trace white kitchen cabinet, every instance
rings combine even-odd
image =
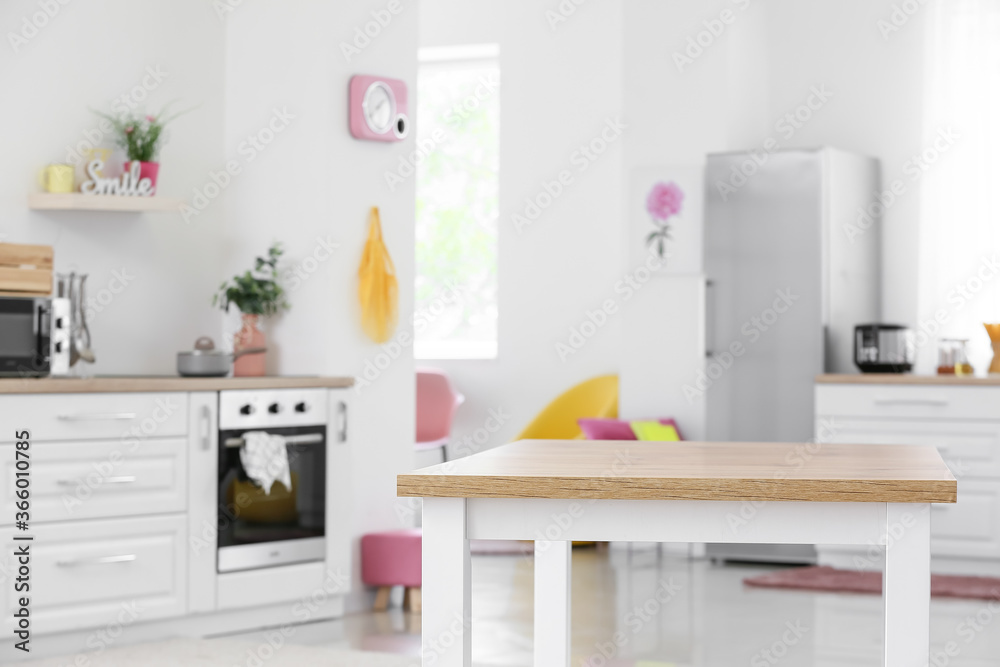
[[[858,384],[818,384],[816,388],[816,415],[832,414],[871,419],[890,419],[899,421],[936,419],[955,420],[976,419],[1000,421],[1000,386],[970,386],[939,384],[876,384],[867,382]]]
[[[166,438],[147,441],[135,446],[120,441],[34,442],[31,451],[31,518],[34,523],[110,517],[160,514],[184,511],[186,506],[187,460],[187,441],[183,438]],[[14,519],[16,497],[14,493],[15,469],[14,444],[0,446],[0,525],[11,524]]]
[[[822,594],[813,596],[814,612],[814,655],[811,664],[817,667],[851,667],[882,664],[884,619],[881,599],[877,596],[842,594]],[[934,620],[931,624],[930,649],[932,660],[924,664],[952,667],[996,667],[1000,648],[1000,635],[992,631],[972,633],[969,621],[987,608],[985,600],[935,599],[931,603]],[[948,643],[957,643],[961,651],[956,655],[943,653]]]
[[[329,392],[329,413],[331,417],[327,431],[327,492],[328,504],[326,518],[328,535],[325,584],[328,588],[335,581],[337,593],[346,595],[350,590],[350,585],[353,578],[351,570],[353,543],[345,537],[351,535],[355,508],[351,507],[353,476],[351,472],[353,468],[351,453],[351,393],[345,390]]]
[[[1000,479],[1000,421],[987,421],[960,419],[862,418],[829,415],[825,423],[817,425],[817,437],[832,442],[866,444],[900,444],[931,445],[937,448],[955,476],[960,479],[974,472],[975,476]]]
[[[936,447],[958,480],[958,502],[953,505],[935,505],[932,510],[931,548],[935,572],[995,574],[1000,572],[1000,386],[982,384],[954,385],[926,380],[910,385],[899,382],[880,384],[866,380],[858,383],[817,383],[815,392],[815,435],[817,442],[851,443],[872,445],[897,444],[931,445]],[[863,548],[819,546],[820,564],[854,568],[871,560],[862,558]],[[869,563],[876,570],[880,563]]]
[[[3,395],[0,411],[0,442],[12,443],[15,433],[27,429],[34,441],[82,440],[89,439],[117,439],[127,444],[152,438],[184,436],[187,432],[187,393],[143,393],[45,394],[41,395],[27,394]]]
[[[932,507],[932,553],[942,556],[1000,558],[1000,485],[997,481],[965,478],[959,482],[958,503],[951,505],[936,505]]]
[[[217,606],[221,610],[233,610],[244,609],[271,603],[287,602],[291,600],[310,600],[313,595],[328,597],[332,594],[324,592],[324,580],[326,573],[323,562],[310,562],[280,566],[271,568],[223,573],[218,576]],[[340,594],[335,590],[333,594]]]
[[[190,393],[190,419],[188,443],[189,466],[188,483],[188,536],[189,578],[188,582],[189,610],[193,613],[213,612],[217,606],[216,587],[218,479],[218,395],[215,391]]]
[[[49,380],[0,382],[0,583],[0,630],[13,635],[13,535],[32,535],[31,633],[46,640],[32,646],[55,654],[86,650],[88,638],[110,624],[142,625],[142,637],[196,636],[341,616],[353,576],[352,463],[350,452],[350,378],[276,378],[148,379],[130,380]],[[220,395],[239,404],[261,400],[259,390],[273,391],[303,424],[326,424],[326,551],[324,560],[218,574],[219,469]],[[14,531],[15,432],[30,431],[30,530]],[[271,405],[255,404],[252,418],[266,431]],[[0,647],[0,663],[27,658],[7,645]],[[56,394],[36,389],[48,385],[58,388]],[[71,393],[83,383],[95,389]],[[31,387],[21,394],[14,385]],[[132,392],[126,385],[142,385]]]
[[[31,529],[35,539],[31,543],[31,613],[33,634],[42,635],[84,627],[100,627],[120,621],[120,613],[130,617],[129,624],[180,615],[185,612],[187,587],[185,546],[186,522],[185,517],[177,515],[126,519],[40,524]],[[15,601],[12,586],[5,585],[3,611],[5,635],[12,636]],[[4,528],[0,534],[5,545],[13,544],[14,529]]]

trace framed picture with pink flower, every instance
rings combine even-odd
[[[630,180],[629,258],[634,267],[644,265],[661,273],[676,274],[702,273],[702,253],[703,165],[678,165],[676,166],[644,167],[633,170]]]

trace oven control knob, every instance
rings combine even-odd
[[[254,411],[254,407],[250,404],[246,404],[239,409],[240,413],[244,415],[251,415]]]
[[[300,402],[295,405],[294,409],[298,413],[304,413],[308,411],[308,405],[304,402]]]
[[[57,317],[55,321],[55,328],[60,330],[65,328],[65,325],[64,318],[60,317]]]
[[[268,408],[268,412],[272,414],[278,414],[281,410],[280,404],[276,403],[272,403]]]

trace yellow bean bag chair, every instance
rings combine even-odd
[[[514,440],[531,439],[581,439],[584,435],[576,422],[581,418],[618,418],[618,398],[619,384],[617,375],[606,375],[589,379],[571,388],[549,403],[518,435]]]

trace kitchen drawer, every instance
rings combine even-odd
[[[100,393],[88,394],[0,395],[0,443],[14,442],[16,431],[29,430],[33,441],[46,441],[96,439],[117,439],[128,441],[185,435],[187,431],[187,393]]]
[[[932,541],[931,550],[934,556],[988,557],[1000,558],[1000,482],[976,480],[963,480],[959,483],[957,504],[932,505],[931,537]]]
[[[187,439],[173,438],[128,443],[119,440],[60,443],[38,442],[30,448],[31,518],[32,523],[66,520],[180,512],[186,509],[187,475]],[[0,476],[0,524],[8,524],[15,519],[15,445],[0,445],[2,472]]]
[[[35,539],[31,544],[31,613],[33,633],[37,635],[80,629],[105,627],[120,622],[124,625],[184,614],[186,610],[186,552],[185,548],[186,520],[182,515],[38,525],[31,529]],[[2,587],[4,635],[11,636],[15,603],[13,587],[6,584]],[[12,559],[12,530],[1,529],[4,559]]]
[[[1000,479],[1000,421],[978,421],[970,420],[958,421],[891,419],[866,419],[835,417],[821,417],[816,426],[816,441],[856,444],[898,444],[933,445],[937,448],[957,479],[962,480],[967,477]]]
[[[805,625],[813,629],[814,661],[807,663],[818,667],[853,667],[883,664],[883,637],[884,629],[883,602],[880,595],[821,594],[814,596],[814,618],[803,618]],[[1000,635],[992,626],[997,620],[985,601],[934,598],[931,603],[933,620],[930,625],[930,652],[939,657],[928,664],[952,667],[996,667],[1000,648]],[[992,623],[980,625],[986,631],[974,633],[973,641],[969,641],[970,621],[983,611],[989,612]],[[940,656],[949,642],[957,642],[961,649],[959,655]],[[786,664],[776,660],[772,663],[761,660],[760,664]]]
[[[815,415],[822,417],[838,416],[880,418],[949,419],[1000,419],[1000,387],[932,386],[864,385],[833,385],[817,384],[815,388]]]

